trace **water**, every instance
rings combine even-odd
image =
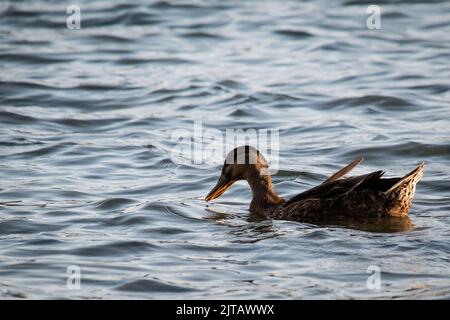
[[[66,3],[55,1],[14,1],[1,3],[0,38],[0,296],[4,298],[162,298],[252,298],[298,299],[305,298],[450,298],[450,195],[450,64],[450,4],[446,1],[380,1],[382,30],[368,30],[366,25],[368,1],[169,1],[90,1],[78,1],[82,11],[81,30],[66,29]],[[326,176],[362,154],[367,159],[354,173],[383,169],[388,176],[403,175],[423,160],[427,163],[423,180],[419,183],[408,224],[389,222],[318,226],[294,222],[251,219],[248,213],[250,193],[245,183],[238,183],[220,199],[208,205],[202,200],[217,180],[220,166],[178,164],[171,159],[171,150],[177,143],[170,138],[175,129],[192,130],[195,121],[207,128],[274,128],[280,130],[280,171],[273,178],[278,193],[288,198],[321,182]],[[369,265],[381,268],[381,289],[372,291],[366,286]],[[74,265],[81,269],[81,290],[67,288],[67,268]]]

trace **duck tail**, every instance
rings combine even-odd
[[[385,194],[389,193],[406,184],[410,184],[415,185],[422,178],[424,169],[424,162],[422,161],[415,169],[406,175],[389,188],[388,190],[384,192]]]

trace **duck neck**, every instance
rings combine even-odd
[[[280,205],[286,201],[283,198],[279,197],[273,187],[271,177],[270,175],[263,175],[256,169],[251,171],[247,179],[252,191],[252,201],[250,205],[250,212],[263,212],[269,208]]]

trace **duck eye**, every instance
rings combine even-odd
[[[224,175],[230,179],[234,177],[236,175],[236,171],[234,167],[235,166],[229,165],[225,167],[223,171],[223,175]]]

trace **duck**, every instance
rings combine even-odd
[[[246,180],[250,187],[252,194],[249,210],[251,214],[273,219],[288,220],[313,223],[318,222],[355,219],[372,218],[407,218],[412,202],[418,181],[422,178],[424,169],[424,162],[420,163],[414,170],[402,177],[384,178],[384,172],[380,170],[357,176],[345,177],[350,171],[363,162],[364,158],[359,157],[330,176],[320,184],[287,200],[279,196],[275,190],[273,185],[268,163],[262,154],[254,147],[246,145],[235,148],[229,152],[226,158],[218,181],[205,198],[207,202],[217,199],[237,181]]]

